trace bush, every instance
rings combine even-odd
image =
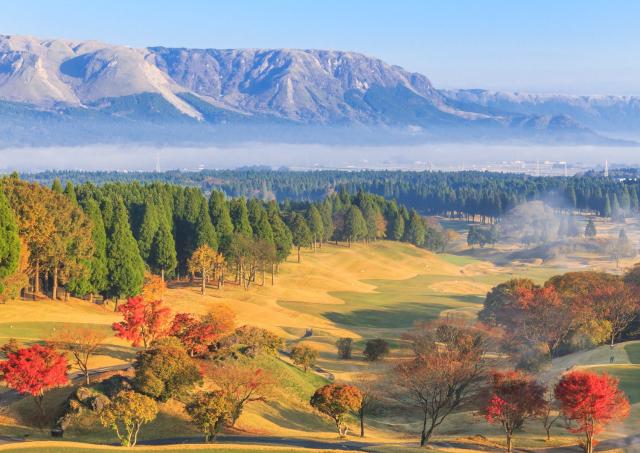
[[[302,366],[305,372],[309,369],[307,368],[314,366],[318,356],[318,352],[315,350],[305,345],[296,345],[291,349],[290,356],[295,365]]]
[[[162,401],[181,395],[195,384],[202,381],[200,370],[181,344],[179,340],[173,337],[167,337],[153,343],[150,349],[141,353],[135,362],[136,374],[134,381],[134,388],[141,393]]]
[[[367,341],[363,354],[367,360],[372,361],[376,361],[381,359],[389,354],[390,350],[388,342],[382,339],[375,339]]]
[[[339,358],[347,360],[352,358],[352,348],[353,340],[350,338],[341,338],[337,340],[336,344],[338,351],[338,356]]]

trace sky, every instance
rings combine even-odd
[[[232,1],[196,0],[3,0],[0,9],[0,33],[32,35],[45,38],[92,39],[137,47],[160,45],[171,47],[230,48],[315,48],[357,51],[426,75],[439,88],[473,88],[550,93],[640,95],[640,2],[632,0],[367,0],[236,0]]]

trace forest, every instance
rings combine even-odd
[[[486,222],[493,221],[522,202],[542,200],[558,208],[575,209],[604,217],[637,212],[640,187],[636,172],[631,169],[615,171],[606,179],[601,173],[591,172],[570,177],[537,177],[519,174],[466,171],[459,172],[370,170],[354,171],[325,170],[319,171],[291,171],[286,169],[276,170],[258,168],[231,170],[207,170],[192,172],[174,170],[160,173],[150,172],[83,172],[79,171],[47,172],[25,175],[25,179],[37,181],[49,186],[57,178],[78,183],[89,181],[99,184],[107,182],[162,181],[185,186],[200,187],[205,193],[218,189],[231,197],[239,197],[299,201],[320,201],[333,192],[345,190],[353,195],[360,190],[394,200],[425,215],[437,215]]]
[[[145,280],[145,271],[160,275],[162,279],[199,275],[204,293],[208,280],[220,286],[229,280],[248,289],[253,283],[265,284],[265,273],[270,272],[272,285],[280,262],[285,261],[294,247],[299,262],[301,247],[316,249],[328,241],[357,242],[368,242],[384,238],[406,242],[432,250],[443,250],[447,235],[437,222],[394,202],[362,191],[352,195],[343,190],[317,202],[264,202],[255,198],[227,198],[223,192],[214,190],[207,197],[200,189],[167,183],[109,183],[99,186],[89,183],[74,186],[69,180],[64,187],[58,178],[53,181],[51,188],[21,180],[16,174],[3,179],[0,197],[0,221],[3,237],[0,261],[1,297],[6,299],[24,295],[26,290],[35,295],[43,291],[55,300],[60,296],[60,287],[74,296],[93,299],[96,295],[116,301],[139,294]]]

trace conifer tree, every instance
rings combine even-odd
[[[290,254],[293,241],[291,232],[282,219],[277,206],[275,202],[269,202],[268,214],[269,220],[273,232],[274,242],[276,250],[276,261],[279,263],[285,261]]]
[[[56,177],[53,182],[52,185],[51,190],[57,193],[62,194],[63,192],[63,188],[60,179]]]
[[[356,205],[351,205],[346,212],[343,233],[344,237],[348,242],[350,247],[351,242],[360,240],[365,238],[367,234],[367,225],[360,209]]]
[[[589,220],[585,228],[585,237],[588,238],[592,238],[596,237],[597,233],[595,225],[593,221],[593,219],[589,219]]]
[[[261,202],[253,198],[248,204],[248,213],[249,219],[253,232],[255,238],[263,241],[269,244],[274,244],[273,230],[270,224],[266,210]]]
[[[312,234],[312,239],[314,250],[317,242],[321,242],[323,238],[323,221],[320,213],[315,205],[311,204],[305,213],[305,217],[310,230]]]
[[[405,232],[405,240],[410,243],[420,247],[424,245],[426,237],[426,230],[422,219],[418,213],[414,210],[412,210],[410,215],[409,222],[406,227]]]
[[[241,234],[247,237],[252,237],[253,233],[251,225],[248,216],[248,211],[246,201],[244,197],[232,199],[230,206],[230,214],[235,233]]]
[[[92,256],[87,260],[86,265],[88,272],[83,274],[79,277],[71,279],[67,285],[68,288],[71,292],[80,296],[101,294],[106,290],[108,282],[107,268],[106,249],[107,244],[106,233],[104,224],[98,203],[92,198],[88,198],[83,203],[84,212],[91,224],[91,239],[94,247]]]
[[[17,270],[20,253],[20,242],[18,234],[18,225],[14,214],[10,207],[6,198],[2,190],[0,190],[0,293],[2,293],[4,288],[3,281]]]
[[[156,207],[151,198],[149,197],[146,201],[144,207],[144,215],[137,234],[137,241],[140,254],[145,262],[149,263],[152,244],[160,225],[160,221]]]
[[[209,200],[209,213],[216,232],[218,236],[219,248],[223,253],[227,252],[230,245],[234,229],[229,210],[229,206],[225,199],[224,193],[220,191],[212,191]]]
[[[298,263],[302,262],[301,261],[300,251],[302,247],[307,247],[311,245],[312,239],[312,234],[303,216],[295,212],[292,217],[290,230],[291,228],[292,240],[293,244],[297,247],[298,255]]]
[[[177,258],[174,238],[165,221],[161,221],[153,241],[150,253],[150,261],[153,268],[160,273],[163,282],[165,279],[165,275],[171,275],[177,265]]]
[[[322,242],[328,242],[332,237],[334,233],[335,227],[333,221],[333,211],[331,202],[329,198],[326,198],[320,206],[319,210],[322,218],[323,227]]]
[[[116,307],[118,299],[137,295],[141,291],[144,280],[144,263],[140,255],[138,247],[130,228],[127,211],[122,200],[117,199],[114,208],[113,223],[109,232],[107,244],[107,265],[109,277],[108,295],[116,299]]]
[[[64,192],[63,192],[66,197],[77,207],[78,203],[76,192],[72,182],[68,181],[65,186]]]
[[[208,205],[203,202],[201,204],[199,213],[195,223],[195,245],[194,249],[203,245],[207,245],[216,251],[218,247],[218,239],[208,211]]]

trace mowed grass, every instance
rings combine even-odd
[[[629,344],[625,345],[625,350],[629,358],[629,360],[632,364],[636,364],[640,365],[640,342],[636,342]]]
[[[313,451],[308,449],[295,449],[267,446],[256,445],[246,446],[212,445],[190,445],[170,446],[143,446],[139,445],[134,449],[137,451],[160,451],[164,453],[177,453],[187,451],[191,451],[205,453],[251,453],[257,451],[261,451],[273,453],[300,453]],[[27,445],[21,446],[0,446],[0,452],[13,453],[60,453],[65,452],[75,453],[98,452],[119,452],[123,451],[123,447],[113,447],[97,445],[89,445],[83,446],[66,442],[37,442],[37,446],[32,447]],[[333,450],[312,450],[315,452],[330,452]]]

